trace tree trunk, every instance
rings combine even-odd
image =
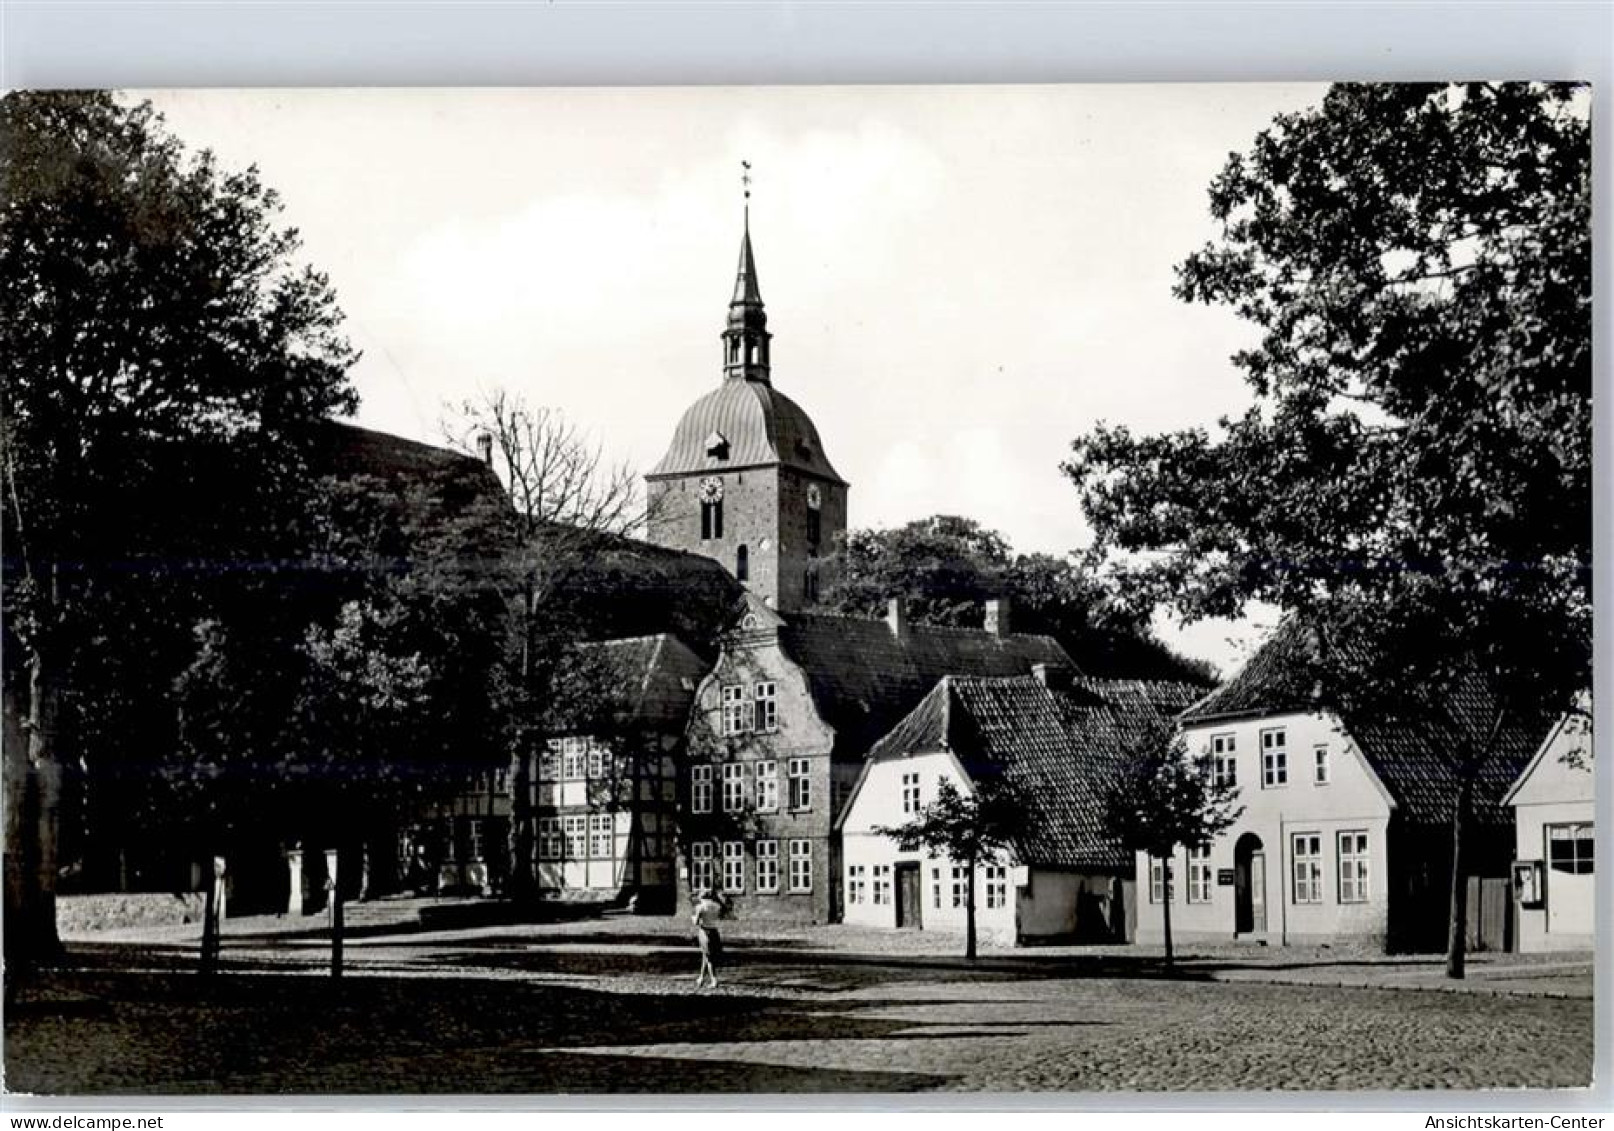
[[[971,961],[977,958],[976,901],[976,860],[972,857],[967,864],[966,908],[966,958]]]
[[[1463,860],[1464,836],[1471,801],[1473,773],[1465,771],[1460,779],[1457,797],[1453,808],[1450,912],[1446,974],[1449,979],[1461,979],[1465,978],[1468,892]]]
[[[25,760],[13,763],[8,757],[8,791],[20,787],[15,795],[14,826],[7,824],[7,912],[5,922],[5,949],[7,960],[21,966],[58,956],[61,948],[56,926],[55,903],[62,777],[56,745],[59,696],[47,651],[35,645],[28,658],[28,711],[23,723]]]
[[[1174,957],[1171,928],[1171,908],[1173,895],[1172,874],[1172,857],[1162,857],[1162,891],[1163,929],[1165,964],[1168,968],[1173,967]]]

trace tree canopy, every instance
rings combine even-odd
[[[7,833],[31,861],[7,919],[7,945],[48,950],[54,939],[52,902],[64,766],[138,765],[172,744],[174,719],[167,685],[191,655],[190,625],[212,607],[255,599],[300,537],[302,464],[315,423],[354,406],[346,372],[356,356],[340,333],[341,316],[326,278],[297,264],[298,236],[278,225],[279,201],[252,170],[225,173],[208,154],[187,154],[151,108],[97,92],[13,92],[0,101],[0,343],[5,405],[0,441],[4,508],[7,703],[26,713],[29,772],[21,779],[22,807]],[[115,794],[116,775],[100,784]]]
[[[890,598],[904,596],[910,617],[921,623],[974,627],[982,625],[984,603],[988,598],[1009,597],[1015,631],[1053,634],[1088,675],[1121,678],[1165,678],[1210,683],[1208,666],[1176,654],[1150,634],[1147,624],[1113,596],[1089,562],[1043,554],[1015,554],[1004,536],[965,516],[936,515],[892,529],[862,529],[849,532],[832,584],[827,585],[819,604],[836,611],[871,616],[882,615]]]
[[[1208,194],[1221,236],[1180,265],[1176,292],[1183,300],[1228,306],[1260,331],[1259,343],[1233,357],[1253,393],[1253,407],[1217,427],[1147,437],[1102,424],[1077,441],[1066,469],[1122,587],[1190,618],[1237,615],[1250,600],[1271,602],[1316,632],[1316,680],[1335,704],[1406,718],[1437,716],[1460,740],[1428,755],[1450,760],[1460,785],[1453,807],[1451,972],[1460,977],[1465,893],[1460,844],[1473,781],[1505,721],[1568,708],[1591,675],[1591,157],[1587,91],[1569,84],[1336,84],[1317,108],[1279,116],[1246,153],[1232,155]]]
[[[1590,138],[1584,92],[1566,85],[1343,85],[1331,87],[1320,108],[1279,117],[1246,154],[1234,154],[1210,188],[1211,211],[1223,234],[1179,267],[1177,293],[1183,300],[1229,306],[1261,330],[1259,344],[1236,355],[1256,404],[1218,427],[1147,437],[1102,424],[1077,441],[1068,467],[1103,552],[1111,552],[1126,586],[1189,617],[1236,615],[1252,598],[1325,619],[1349,619],[1356,635],[1382,638],[1369,652],[1392,657],[1396,683],[1469,678],[1476,670],[1520,696],[1562,701],[1586,681],[1590,657],[1591,359]]]

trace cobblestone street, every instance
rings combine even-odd
[[[1592,1009],[1588,962],[1476,964],[1469,988],[1441,993],[1436,960],[1368,960],[1303,954],[1189,953],[1175,977],[1163,978],[1157,957],[1128,950],[986,951],[974,968],[953,956],[956,938],[735,923],[732,930],[734,966],[717,992],[695,993],[691,952],[678,921],[620,916],[543,924],[470,922],[472,905],[445,905],[404,923],[398,910],[359,915],[348,946],[349,976],[338,985],[320,976],[329,948],[318,919],[230,922],[224,975],[209,983],[194,974],[193,927],[101,932],[70,940],[70,967],[22,987],[6,1018],[6,1085],[13,1091],[74,1094],[730,1092],[1303,1090],[1554,1087],[1588,1084],[1592,1070]]]

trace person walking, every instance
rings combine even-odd
[[[700,969],[695,980],[697,988],[716,987],[718,983],[717,970],[722,961],[722,940],[717,924],[723,913],[723,906],[716,893],[710,887],[700,892],[695,903],[692,921],[701,955]]]

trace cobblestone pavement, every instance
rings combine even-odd
[[[1592,1073],[1592,1004],[1586,997],[1285,984],[1280,979],[1328,965],[1391,981],[1433,966],[1288,953],[1269,959],[1196,952],[1175,977],[1164,977],[1152,956],[1120,951],[988,952],[972,967],[949,954],[958,940],[736,923],[727,934],[735,962],[719,991],[694,991],[691,951],[677,921],[618,917],[546,924],[470,922],[468,913],[447,906],[436,922],[428,909],[360,914],[348,946],[350,975],[337,984],[320,975],[329,950],[318,921],[231,922],[224,975],[207,982],[195,975],[192,935],[178,928],[74,939],[69,966],[19,988],[6,1016],[7,1088],[56,1094],[295,1093],[840,1092],[1512,1088],[1586,1085]],[[1496,984],[1578,978],[1575,960],[1508,963]]]

